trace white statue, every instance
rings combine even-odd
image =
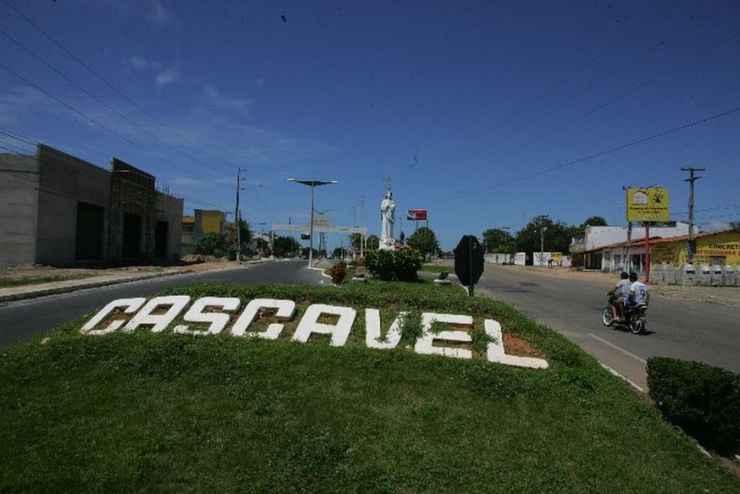
[[[395,212],[396,204],[393,200],[392,196],[392,192],[388,189],[382,202],[380,207],[381,219],[381,235],[379,243],[379,248],[383,250],[393,250],[395,247],[395,242],[393,234],[395,219]]]

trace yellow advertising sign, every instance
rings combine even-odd
[[[669,206],[669,195],[667,190],[663,187],[652,187],[648,188],[627,188],[627,220],[633,222],[666,222],[670,221]]]

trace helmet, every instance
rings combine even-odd
[[[632,282],[637,281],[638,277],[637,273],[633,272],[630,272],[629,275],[629,280],[632,281]]]
[[[620,275],[620,279],[628,279],[629,277],[628,273],[626,272],[621,272]]]

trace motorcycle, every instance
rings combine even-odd
[[[602,322],[605,327],[621,327],[636,335],[644,333],[647,328],[647,305],[641,304],[634,307],[625,308],[624,320],[616,320],[613,315],[612,307],[614,302],[611,296],[606,307],[602,311]]]

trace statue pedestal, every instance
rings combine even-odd
[[[395,242],[391,239],[381,239],[379,243],[379,250],[395,250]]]

